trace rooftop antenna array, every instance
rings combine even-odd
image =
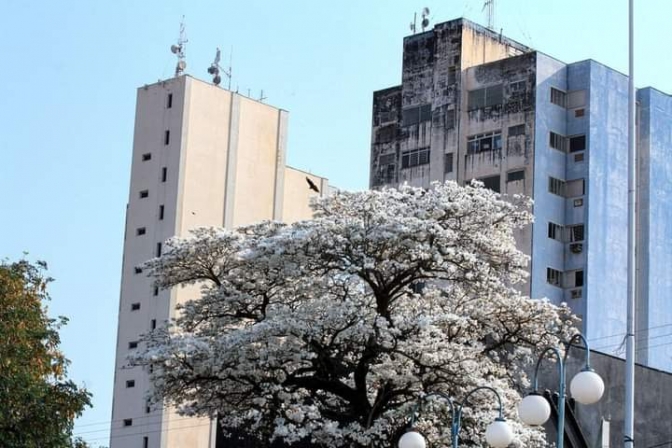
[[[490,29],[494,29],[494,22],[495,4],[495,0],[484,0],[483,11],[487,11],[487,23],[488,23],[487,27]]]
[[[218,85],[221,83],[221,79],[220,72],[224,74],[228,79],[228,85],[227,89],[230,91],[231,90],[232,68],[231,64],[232,60],[232,51],[231,53],[228,70],[223,68],[219,65],[221,58],[221,52],[218,47],[216,50],[216,55],[214,61],[207,70],[209,74],[213,76],[212,84]]]
[[[430,11],[428,7],[424,7],[421,13],[421,29],[423,33],[429,25],[429,17]],[[414,13],[414,17],[412,22],[410,23],[409,27],[413,34],[415,34],[417,30],[417,13]]]
[[[186,68],[185,53],[185,48],[188,41],[186,37],[184,21],[184,15],[180,24],[180,32],[177,44],[171,45],[171,52],[176,55],[178,60],[176,65],[175,72],[175,77],[179,76],[183,73]]]

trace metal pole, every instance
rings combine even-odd
[[[636,110],[634,79],[634,0],[629,0],[629,61],[628,110],[628,221],[627,302],[626,356],[625,384],[626,388],[625,395],[624,448],[634,448],[634,387],[635,365],[635,341],[636,279],[635,275],[636,263],[635,253],[636,237],[636,148],[635,122]]]
[[[540,367],[546,353],[550,352],[554,354],[557,359],[557,363],[559,380],[558,415],[557,427],[556,448],[563,448],[564,442],[565,409],[565,365],[564,360],[557,347],[547,347],[538,358],[534,373],[533,382],[534,391],[538,393],[538,375]],[[570,346],[566,349],[569,350]]]

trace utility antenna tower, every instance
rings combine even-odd
[[[265,102],[263,101],[267,99],[268,98],[264,95],[264,91],[265,90],[261,89],[259,100],[261,102]]]
[[[184,15],[180,24],[180,32],[178,40],[176,46],[175,44],[171,46],[171,52],[176,55],[178,60],[176,65],[175,72],[175,77],[179,76],[183,73],[186,68],[186,63],[185,59],[186,55],[185,48],[188,41],[186,37],[185,27],[184,20]]]
[[[232,75],[231,58],[230,56],[229,66],[228,70],[223,68],[219,65],[221,58],[221,52],[218,47],[216,50],[216,55],[214,61],[207,70],[209,74],[213,76],[212,84],[218,85],[221,83],[220,70],[228,79],[228,90],[231,91],[231,83]]]
[[[484,0],[483,11],[487,11],[487,23],[488,23],[487,27],[490,29],[494,29],[495,4],[495,0]]]

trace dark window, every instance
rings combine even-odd
[[[156,257],[160,257],[162,253],[162,242],[161,244],[160,242],[156,244]]]
[[[581,108],[575,110],[575,117],[577,118],[584,117],[585,115],[585,109]]]
[[[565,182],[562,180],[551,177],[549,177],[549,192],[560,196],[564,196],[565,192]]]
[[[408,126],[431,120],[431,104],[424,105],[413,107],[402,110],[402,126]]]
[[[446,110],[445,117],[446,122],[445,125],[446,129],[454,129],[456,125],[456,109]]]
[[[525,179],[525,171],[523,170],[518,170],[516,171],[512,171],[508,173],[507,174],[507,182],[519,181]]]
[[[128,345],[129,349],[134,349],[138,347],[138,342],[136,341],[130,341]]]
[[[141,267],[135,267],[134,270],[135,274],[141,274],[143,271]]]
[[[557,286],[561,286],[562,284],[562,272],[559,271],[555,269],[548,267],[547,270],[547,282],[552,285]]]
[[[159,208],[159,220],[163,220],[164,218],[164,212],[165,208],[164,205],[160,205]]]
[[[132,426],[133,420],[131,419],[124,419],[123,422],[123,426],[128,427],[128,426]]]
[[[521,125],[512,126],[508,128],[508,137],[513,137],[518,136],[525,135],[525,125],[523,124],[519,124]]]
[[[146,233],[146,229],[145,227],[141,227],[136,229],[136,235],[138,236],[145,235]]]
[[[584,135],[580,135],[578,136],[570,137],[569,142],[569,151],[571,152],[575,152],[582,151],[586,149],[586,136]]]
[[[131,388],[135,387],[135,381],[133,380],[127,380],[126,383],[126,388]]]
[[[131,311],[135,311],[140,310],[141,306],[141,304],[139,303],[135,303],[131,304]]]
[[[467,144],[467,155],[494,150],[501,150],[502,146],[501,135],[501,131],[484,134],[481,134],[468,137]]]
[[[555,88],[551,88],[550,95],[550,102],[559,106],[564,107],[566,106],[566,93],[562,91]]]
[[[486,188],[498,193],[501,191],[500,184],[500,176],[498,175],[496,176],[491,176],[478,179],[479,181],[483,182],[485,188]]]
[[[423,148],[414,150],[406,151],[402,153],[402,168],[408,168],[417,166],[422,165],[429,164],[430,148]]]
[[[578,225],[575,225],[568,227],[568,234],[569,232],[568,238],[569,242],[577,242],[584,241],[585,233],[585,226],[582,224]]]
[[[139,192],[139,197],[142,198],[147,198],[149,194],[148,190],[143,190]]]
[[[562,241],[562,226],[559,225],[549,221],[548,226],[548,237],[555,240]]]
[[[500,105],[503,101],[503,86],[501,84],[474,90],[468,92],[468,110],[472,110]]]
[[[164,143],[165,145],[169,145],[170,141],[170,131],[168,130],[166,130],[164,136]]]
[[[166,182],[167,178],[167,167],[163,167],[162,170],[161,178],[161,182]]]
[[[522,93],[525,91],[525,86],[526,84],[524,80],[518,80],[520,81],[511,82],[509,85],[509,90],[512,96],[513,95],[514,95]]]
[[[142,155],[142,161],[147,161],[151,160],[151,153],[146,153]]]
[[[554,132],[550,132],[549,137],[549,145],[550,147],[561,151],[565,151],[566,147],[566,138],[563,136]]]
[[[172,108],[173,94],[171,93],[170,92],[167,96],[167,108]]]
[[[143,448],[148,448],[149,446],[149,440],[148,436],[144,436],[143,439]]]
[[[156,319],[152,319],[150,325],[150,326],[153,331],[156,327]]]
[[[153,290],[153,294],[154,296],[158,296],[159,293],[159,289],[156,285]]]
[[[584,286],[584,271],[582,270],[577,270],[575,273],[575,287],[580,287]]]
[[[150,412],[151,414],[151,408],[149,402],[146,402],[145,409],[145,413],[149,414]]]
[[[444,172],[447,173],[452,173],[453,171],[454,155],[454,153],[446,153],[448,154],[444,154]]]

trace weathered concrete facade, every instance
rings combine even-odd
[[[374,92],[371,156],[370,188],[407,184],[428,188],[432,181],[455,180],[461,184],[477,178],[487,187],[505,194],[524,194],[534,199],[535,223],[515,235],[520,249],[531,257],[529,282],[521,289],[534,298],[548,297],[555,304],[566,302],[582,320],[583,332],[607,353],[616,353],[625,332],[626,307],[627,229],[627,76],[591,60],[567,64],[515,42],[464,19],[457,19],[404,39],[402,85]],[[657,368],[672,370],[672,302],[667,298],[672,286],[672,250],[662,243],[672,238],[672,166],[664,152],[672,146],[672,99],[662,93],[647,88],[640,92],[641,193],[639,266],[642,276],[639,305],[639,360]]]

